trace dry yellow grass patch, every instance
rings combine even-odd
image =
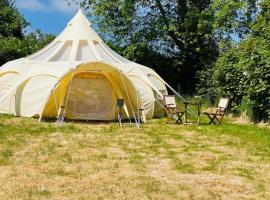
[[[259,149],[254,153],[248,146],[243,145],[241,138],[223,134],[218,135],[209,133],[204,127],[190,127],[171,125],[165,125],[164,120],[154,120],[145,125],[141,130],[128,126],[121,128],[114,124],[67,123],[62,130],[49,123],[38,124],[35,120],[19,118],[1,117],[0,127],[3,131],[1,136],[0,149],[0,199],[114,199],[270,199],[270,177],[269,154]]]

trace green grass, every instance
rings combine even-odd
[[[227,140],[226,141],[227,145],[232,146],[247,147],[251,154],[257,155],[259,154],[263,155],[268,156],[270,155],[270,129],[268,128],[260,128],[255,125],[243,125],[231,124],[227,123],[219,126],[200,126],[189,128],[189,130],[194,130],[199,133],[206,135],[209,137],[213,137],[228,136],[231,138]]]
[[[76,122],[66,122],[62,128],[58,127],[52,122],[45,122],[39,123],[36,119],[18,118],[4,115],[0,115],[0,199],[270,199],[269,189],[270,181],[270,129],[258,127],[257,125],[243,125],[234,123],[234,119],[226,118],[223,124],[218,126],[212,125],[205,125],[208,119],[202,118],[203,124],[199,126],[193,125],[167,125],[165,119],[150,120],[140,129],[126,124],[123,128],[114,123],[105,123],[91,124]]]
[[[0,166],[2,166],[10,164],[11,160],[10,162],[10,159],[13,155],[13,151],[9,149],[5,149],[1,152],[0,159]]]

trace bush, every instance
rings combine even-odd
[[[44,34],[39,31],[30,34],[21,39],[21,38],[12,37],[8,37],[0,38],[0,67],[7,62],[13,60],[29,55],[37,51],[43,47],[55,38],[53,35],[48,34]]]
[[[234,114],[240,114],[240,112],[244,112],[253,120],[257,122],[262,121],[270,121],[270,27],[270,0],[264,0],[261,4],[261,10],[252,26],[252,32],[247,38],[236,46],[232,47],[225,52],[221,53],[212,71],[212,75],[208,75],[213,77],[212,82],[214,84],[214,88],[209,91],[203,91],[220,96],[228,96],[232,98],[232,103],[231,107]]]
[[[241,52],[241,65],[243,65],[245,72],[244,83],[245,87],[245,94],[249,104],[252,110],[253,115],[252,116],[253,120],[258,121],[265,121],[270,119],[270,46],[268,41],[261,37],[256,37],[258,38],[253,38],[247,41],[242,44]]]
[[[243,77],[243,71],[242,66],[239,66],[239,52],[237,48],[233,48],[228,51],[222,54],[216,63],[216,67],[213,76],[217,86],[216,88],[216,92],[219,96],[223,96],[230,97],[231,99],[231,110],[234,114],[238,115],[240,112],[240,107],[241,101],[244,95],[244,91],[245,85],[242,83],[244,82]]]
[[[211,104],[214,104],[216,100],[217,96],[216,88],[217,86],[216,82],[213,76],[215,69],[214,67],[213,67],[208,68],[208,69],[200,71],[197,76],[199,83],[196,87],[198,95],[202,96],[203,98],[208,100]]]

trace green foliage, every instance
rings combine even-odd
[[[116,50],[126,57],[134,61],[151,67],[157,71],[165,80],[169,82],[182,93],[193,93],[196,84],[202,77],[211,72],[210,68],[212,67],[218,56],[220,48],[225,50],[231,45],[231,41],[235,38],[241,38],[250,31],[250,24],[254,19],[254,14],[257,10],[256,4],[259,0],[189,0],[185,1],[171,0],[118,0],[114,1],[100,0],[83,0],[78,1],[85,10],[90,10],[94,18],[105,38],[113,44],[112,48]],[[207,90],[207,86],[201,85],[201,88]],[[77,1],[75,0],[66,0],[69,1]]]
[[[221,55],[217,62],[216,63],[216,67],[215,71],[213,75],[213,78],[217,85],[216,92],[219,96],[226,96],[231,98],[231,110],[236,114],[240,113],[239,112],[240,105],[243,95],[244,97],[243,90],[244,92],[243,77],[243,71],[241,67],[242,66],[236,66],[239,61],[239,52],[237,48],[233,48]]]
[[[21,39],[19,38],[12,37],[0,38],[0,66],[4,64],[9,61],[29,55],[35,52],[43,47],[47,44],[52,40],[54,39],[54,35],[49,35],[43,34],[39,31],[30,34]]]
[[[29,25],[24,18],[15,7],[14,5],[14,1],[12,0],[0,0],[0,38],[5,37],[10,37],[23,38],[23,29],[26,28],[27,25]]]
[[[250,32],[250,25],[255,19],[254,15],[257,13],[258,9],[257,3],[260,1],[256,0],[214,0],[212,6],[215,11],[215,22],[214,26],[218,37],[220,41],[220,45],[221,49],[225,47],[230,46],[230,41],[234,40],[235,37],[242,38],[246,35],[245,34]]]
[[[230,96],[232,99],[232,110],[236,113],[240,112],[241,103],[244,99],[247,109],[247,110],[251,110],[251,118],[256,121],[266,120],[270,120],[270,42],[270,20],[269,22],[270,14],[270,1],[266,0],[261,3],[261,11],[256,20],[251,27],[251,33],[249,37],[244,40],[237,46],[232,47],[220,55],[219,59],[217,60],[212,81],[216,83],[216,94],[221,95]]]
[[[214,71],[215,73],[215,68],[212,66],[208,68],[199,72],[198,74],[199,84],[197,84],[197,93],[203,97],[203,99],[206,99],[210,102],[208,103],[214,104],[218,95],[216,90],[217,84],[214,78],[213,77]]]
[[[245,68],[246,77],[244,77],[244,80],[246,87],[245,93],[247,97],[250,106],[253,111],[253,116],[256,121],[266,120],[270,120],[270,59],[270,49],[269,40],[264,40],[266,39],[260,37],[258,38],[253,38],[243,43],[242,58],[242,64]]]
[[[35,52],[50,42],[55,36],[44,34],[39,30],[33,33],[24,36],[24,29],[29,25],[24,18],[18,11],[16,7],[14,6],[14,2],[10,0],[0,0],[0,67],[7,62],[12,60],[26,56]]]

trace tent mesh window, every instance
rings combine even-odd
[[[109,53],[105,51],[103,47],[101,46],[99,42],[95,41],[94,42],[95,48],[103,60],[109,62],[117,62]]]
[[[82,61],[93,60],[97,60],[97,59],[94,54],[91,48],[86,40],[82,40],[78,42],[80,43],[79,44],[77,53],[76,57],[76,61]]]
[[[89,74],[81,74],[83,75],[78,75],[73,78],[68,99],[68,111],[70,115],[73,119],[84,119],[89,120],[94,119],[96,120],[101,119],[105,119],[111,112],[113,97],[112,87],[108,80],[104,76],[98,75],[93,75],[89,76]]]
[[[72,45],[73,42],[71,41],[67,41],[62,47],[62,48],[49,60],[53,62],[56,61],[68,61],[71,53]]]
[[[32,60],[43,61],[44,61],[56,51],[59,47],[61,43],[61,41],[60,43],[59,41],[55,43],[50,47],[44,51],[43,52],[39,52],[33,56],[29,58]]]

